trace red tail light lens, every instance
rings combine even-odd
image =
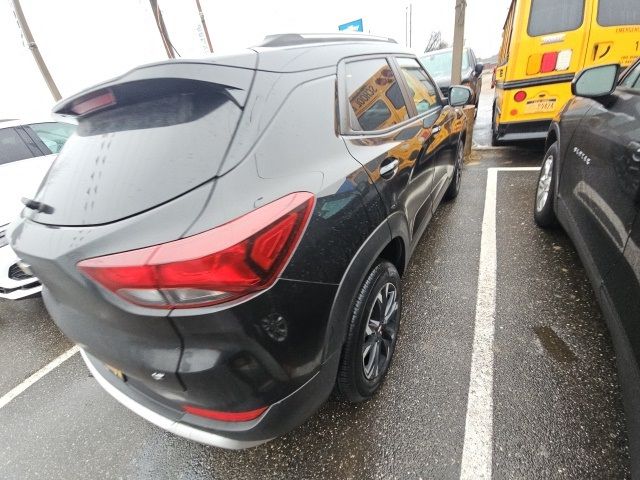
[[[108,107],[116,104],[116,100],[115,96],[111,90],[107,89],[96,93],[93,93],[86,97],[77,100],[72,104],[71,111],[78,115],[82,115]]]
[[[540,73],[547,73],[555,71],[558,58],[559,52],[548,52],[543,54],[541,64]]]
[[[266,411],[267,407],[262,407],[254,410],[242,412],[226,412],[207,409],[187,405],[182,408],[187,413],[206,418],[228,422],[240,422],[253,420],[257,418]]]
[[[527,98],[527,94],[526,92],[521,90],[522,91],[518,91],[514,96],[514,100],[517,102],[521,102],[523,101]]]
[[[292,254],[307,224],[314,205],[314,196],[307,192],[297,192],[270,203],[226,224],[200,234],[165,244],[81,261],[77,264],[80,271],[110,291],[135,304],[161,309],[202,307],[229,301],[266,288],[274,283]]]

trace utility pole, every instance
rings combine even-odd
[[[412,46],[412,5],[410,2],[409,7],[409,48],[413,47]]]
[[[41,55],[27,23],[19,1],[20,0],[12,0],[12,3],[17,22],[23,34],[28,46],[45,81],[55,101],[59,101],[61,99],[61,95]]]
[[[211,41],[206,23],[204,15],[200,2],[200,0],[195,0],[199,14],[201,23],[203,28],[209,49],[212,54],[213,50]]]
[[[454,27],[454,35],[452,61],[451,85],[457,85],[461,83],[462,57],[463,53],[464,39],[465,22],[466,0],[456,0]]]
[[[172,59],[175,58],[174,49],[169,39],[168,33],[165,25],[161,11],[158,4],[158,0],[149,0],[153,15],[162,40],[168,57]]]
[[[412,44],[412,3],[405,7],[405,46],[410,48]]]

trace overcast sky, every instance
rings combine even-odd
[[[67,96],[98,82],[115,76],[137,65],[165,59],[166,55],[147,0],[20,0],[36,42],[63,96]],[[258,43],[266,34],[292,32],[334,32],[339,24],[363,17],[365,32],[393,37],[403,45],[405,41],[405,10],[410,2],[367,0],[324,0],[320,2],[293,0],[231,1],[201,0],[215,52],[228,52]],[[0,1],[0,50],[4,64],[0,74],[0,118],[47,116],[54,102],[22,38],[14,17],[10,0]],[[467,0],[466,42],[481,58],[490,56],[498,52],[502,27],[511,0]],[[206,48],[198,33],[200,23],[194,0],[159,0],[172,42],[183,57],[200,57],[206,55]],[[413,2],[413,49],[421,52],[431,31],[440,30],[444,40],[451,42],[453,34],[453,17],[455,0],[424,0]]]

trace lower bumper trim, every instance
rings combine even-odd
[[[91,373],[103,389],[123,405],[146,420],[167,431],[190,440],[204,444],[233,450],[249,448],[267,442],[271,439],[249,441],[232,439],[184,424],[165,417],[135,401],[111,384],[95,367],[83,349],[80,349],[81,355]]]

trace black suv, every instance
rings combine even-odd
[[[618,78],[619,65],[608,65],[593,67],[578,74],[572,85],[574,97],[565,107],[560,118],[552,123],[547,142],[547,149],[539,179],[534,208],[535,221],[542,227],[552,227],[559,221],[574,242],[590,278],[608,325],[616,352],[627,416],[634,476],[640,474],[640,387],[640,59]]]
[[[387,372],[395,346],[401,310],[401,274],[441,198],[455,198],[460,187],[466,124],[461,109],[446,103],[416,57],[387,39],[363,36],[311,36],[293,34],[268,37],[263,44],[239,54],[196,61],[177,60],[144,66],[58,103],[54,112],[77,117],[78,129],[62,150],[37,194],[10,233],[13,248],[43,282],[45,305],[60,328],[80,346],[88,367],[102,386],[119,401],[156,425],[193,440],[229,448],[243,448],[274,438],[301,423],[323,403],[335,386],[347,400],[357,402],[372,397]],[[468,88],[453,88],[450,103],[459,107],[471,99]]]

